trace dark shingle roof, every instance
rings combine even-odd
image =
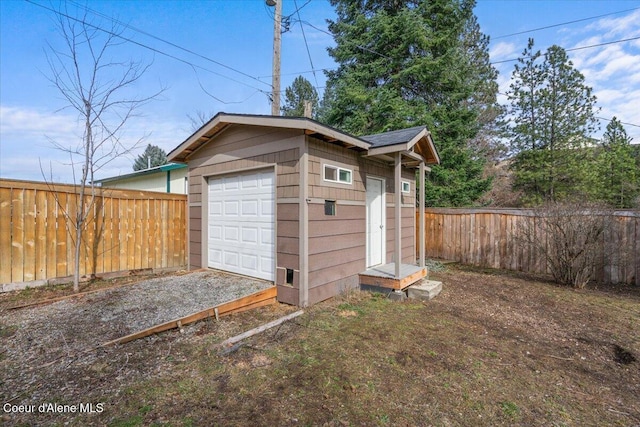
[[[381,133],[372,135],[362,136],[360,138],[372,144],[372,148],[401,144],[409,142],[417,135],[424,130],[427,126],[419,126],[411,128]]]

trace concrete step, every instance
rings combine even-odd
[[[407,288],[408,298],[412,299],[429,300],[433,299],[441,292],[442,288],[442,282],[424,279],[419,282]]]

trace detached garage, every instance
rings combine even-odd
[[[188,163],[189,263],[192,269],[213,268],[272,281],[277,285],[279,301],[296,305],[307,306],[363,284],[401,289],[424,277],[424,232],[419,230],[420,243],[416,249],[416,169],[421,183],[429,165],[439,163],[439,158],[427,128],[419,127],[369,136],[355,137],[310,119],[219,113],[169,154],[169,161]]]

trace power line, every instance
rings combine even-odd
[[[294,4],[296,8],[296,12],[294,13],[297,13],[300,26],[305,44],[306,49],[312,70],[315,68],[313,64],[312,58],[310,52],[304,29],[300,16],[300,12],[298,11],[302,8],[298,8],[297,4],[297,0],[294,0]],[[318,86],[318,82],[317,77],[315,71],[313,71],[314,78],[315,80],[316,86]],[[310,0],[308,0],[302,7],[309,3]]]
[[[625,122],[619,121],[619,123],[629,126],[636,127],[640,128],[640,125],[627,122]],[[607,118],[596,116],[595,115],[595,119],[597,119],[601,121],[609,121],[609,122],[613,120],[613,118]],[[499,92],[497,92],[498,95],[509,96],[507,93]]]
[[[578,47],[575,48],[565,49],[566,52],[581,50],[615,44],[636,40],[640,39],[640,35],[635,37],[618,40],[591,45]],[[530,56],[525,56],[521,58],[515,58],[497,61],[492,62],[489,64],[493,65],[502,63],[518,61],[520,59],[532,58],[531,54]]]
[[[635,124],[626,122],[619,121],[619,123],[629,126],[637,127],[640,128],[640,125]],[[596,117],[596,119],[607,121],[610,121],[614,119],[609,119],[601,117]]]
[[[45,9],[71,20],[75,21],[92,28],[131,43],[159,54],[183,63],[189,66],[193,69],[197,68],[210,73],[237,83],[267,94],[267,92],[261,89],[241,81],[219,73],[196,64],[194,64],[186,60],[152,47],[123,36],[114,32],[105,29],[80,19],[71,16],[56,10],[34,2],[30,0],[25,0],[26,2]],[[265,83],[259,80],[261,83]],[[222,101],[220,102],[227,103]]]
[[[561,26],[591,20],[608,16],[623,13],[632,11],[640,9],[640,7],[605,14],[589,17],[581,19],[569,21],[557,24],[554,24],[546,26],[514,33],[499,36],[491,38],[494,40],[528,33],[543,30]]]
[[[356,47],[360,49],[377,55],[382,57],[386,59],[392,60],[392,58],[390,57],[360,45],[355,45]],[[312,28],[324,33],[332,37],[334,37],[334,35],[327,31],[323,29],[317,27],[310,23],[306,21],[299,21],[302,23],[311,27]]]
[[[79,8],[83,8],[85,10],[105,19],[107,19],[124,28],[127,28],[147,36],[176,48],[227,69],[264,84],[268,84],[251,75],[208,57],[184,47],[150,33],[141,29],[134,27],[119,20],[102,13],[89,8],[89,7],[81,5],[73,0],[68,0]],[[26,0],[31,3],[33,3],[29,0]]]

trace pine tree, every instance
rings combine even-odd
[[[592,187],[598,190],[596,197],[613,207],[623,209],[636,207],[640,193],[640,172],[634,158],[633,151],[631,144],[632,138],[628,137],[623,125],[615,116],[608,125],[602,139],[602,148],[597,158],[597,183]]]
[[[337,20],[329,23],[337,45],[328,51],[339,65],[337,70],[328,72],[327,94],[322,118],[329,124],[357,135],[370,134],[426,124],[432,133],[442,161],[441,165],[433,167],[425,186],[427,204],[433,206],[461,206],[473,204],[490,186],[490,179],[483,179],[484,156],[472,145],[480,129],[478,118],[495,100],[498,85],[485,83],[495,81],[495,71],[488,62],[487,43],[476,44],[471,40],[484,41],[473,15],[474,0],[435,0],[431,1],[405,0],[331,0],[336,9]]]
[[[154,145],[148,144],[144,152],[135,159],[133,167],[134,171],[144,170],[150,167],[155,167],[167,164],[167,156],[166,152],[159,147]]]
[[[574,68],[564,49],[558,46],[551,46],[544,55],[533,50],[534,42],[531,38],[513,72],[511,88],[507,94],[510,104],[507,111],[511,118],[505,127],[506,134],[510,139],[510,149],[515,156],[512,165],[515,189],[523,191],[526,203],[534,204],[546,200],[559,200],[572,196],[583,189],[588,169],[588,150],[583,150],[590,143],[590,135],[598,128],[595,116],[595,98],[590,87],[586,85],[584,76]]]
[[[286,116],[303,117],[305,109],[305,101],[311,102],[312,111],[312,115],[314,118],[317,114],[319,99],[317,91],[308,80],[301,76],[299,76],[291,83],[293,84],[285,89],[285,100],[284,104],[281,108],[282,114]]]

